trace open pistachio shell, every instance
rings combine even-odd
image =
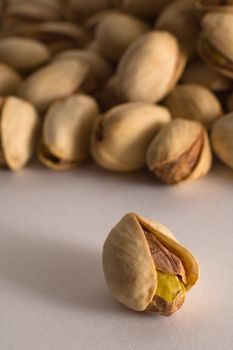
[[[17,70],[26,70],[26,71],[34,69],[46,63],[50,58],[50,53],[47,47],[43,44],[35,40],[30,39],[26,38],[12,37],[7,38],[0,39],[0,61],[5,63]]]
[[[165,30],[170,32],[174,34],[178,39],[183,48],[187,53],[191,57],[196,54],[195,48],[195,44],[199,36],[200,31],[201,27],[200,25],[200,21],[197,15],[193,0],[176,0],[168,4],[159,15],[157,19],[155,24],[155,28],[159,30]]]
[[[149,30],[149,26],[144,22],[135,17],[126,14],[120,13],[112,13],[102,19],[97,28],[96,34],[96,38],[100,52],[108,59],[114,62],[118,62],[122,55],[132,42]]]
[[[184,294],[196,283],[199,277],[199,266],[197,261],[189,251],[175,240],[169,230],[159,223],[149,221],[134,213],[130,213],[125,215],[122,219],[112,230],[105,241],[103,249],[103,268],[106,282],[113,295],[119,302],[132,309],[138,311],[154,311],[169,315],[176,311],[182,305],[174,305],[169,311],[156,309],[156,301],[155,296],[159,294],[161,288],[166,289],[166,293],[172,294],[172,284],[168,283],[162,286],[160,278],[162,268],[158,267],[153,257],[153,252],[147,239],[146,234],[150,235],[152,240],[155,239],[182,265],[183,271],[183,276],[178,278],[174,275],[182,286]],[[168,275],[172,278],[173,272]]]
[[[220,103],[214,94],[210,90],[203,86],[195,84],[183,84],[181,85],[177,85],[171,93],[166,99],[164,103],[165,105],[170,111],[173,117],[197,121],[203,124],[205,127],[210,128],[217,118],[221,117],[223,114],[222,108]]]
[[[233,113],[231,113],[216,121],[212,129],[211,138],[213,148],[216,154],[226,165],[232,169],[233,169]]]
[[[98,106],[95,100],[87,95],[77,94],[64,100],[56,102],[49,108],[43,126],[40,144],[39,155],[40,160],[47,166],[53,169],[58,170],[68,169],[74,166],[78,163],[89,157],[90,151],[90,138],[92,126],[95,119],[99,112]]]
[[[183,181],[194,180],[208,173],[212,163],[212,157],[207,133],[204,127],[198,122],[181,119],[175,119],[170,123],[163,127],[151,143],[147,152],[147,164],[150,170],[165,183],[171,184],[175,184]]]
[[[221,11],[228,12],[233,11],[233,0],[196,0],[195,4],[196,4],[197,9],[207,12],[216,11],[214,12]]]
[[[173,35],[167,32],[157,31],[150,32],[137,39],[125,52],[119,64],[117,74],[119,92],[127,101],[140,101],[157,102],[161,100],[173,89],[180,77],[183,71],[185,65],[186,59],[181,50],[177,40]]]
[[[7,97],[0,103],[0,152],[2,156],[1,165],[3,166],[7,166],[14,171],[21,169],[27,163],[31,156],[34,149],[34,145],[39,123],[38,122],[38,116],[36,110],[31,104],[16,97]]]
[[[232,80],[220,74],[203,62],[203,61],[199,60],[195,60],[195,61],[190,62],[187,66],[180,80],[184,83],[188,83],[202,85],[211,90],[217,92],[226,91],[232,89],[233,85],[233,84]]]
[[[213,68],[217,71],[224,75],[228,77],[233,78],[233,13],[213,13],[215,12],[206,14],[202,21],[202,34],[198,42],[197,47],[199,53],[202,59]]]
[[[76,92],[85,82],[89,74],[89,67],[79,60],[69,59],[64,60],[56,61],[40,69],[31,75],[23,82],[19,88],[19,96],[33,103],[39,111],[45,111],[49,106],[52,103],[56,100],[70,95]]]
[[[7,95],[14,94],[17,90],[21,82],[21,78],[19,74],[13,69],[9,66],[5,64],[0,63],[0,96],[5,96]]]
[[[94,124],[91,141],[91,147],[92,155],[98,164],[107,169],[124,172],[136,170],[145,167],[145,156],[147,148],[156,133],[161,127],[170,121],[170,114],[166,108],[146,103],[134,102],[136,103],[127,103],[113,108],[104,115],[99,117]]]

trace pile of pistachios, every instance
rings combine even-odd
[[[204,0],[1,0],[0,9],[0,167],[15,171],[24,167],[35,153],[41,163],[53,170],[71,169],[91,157],[102,167],[110,171],[129,172],[147,167],[159,179],[168,184],[174,184],[189,180],[195,180],[208,173],[213,163],[213,153],[233,170],[233,1]]]

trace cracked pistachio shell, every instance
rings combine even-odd
[[[96,102],[92,97],[86,95],[78,94],[63,100],[55,102],[49,109],[46,115],[42,129],[41,144],[39,151],[39,158],[45,165],[55,170],[69,169],[90,156],[90,138],[92,126],[95,119],[99,112],[98,106]]]
[[[213,68],[217,71],[224,75],[228,77],[233,78],[233,13],[223,13],[220,12],[216,13],[209,13],[205,15],[202,21],[202,34],[198,42],[197,47],[199,53],[202,59]]]
[[[98,26],[95,34],[99,49],[103,56],[110,60],[117,63],[123,54],[133,41],[134,41],[146,32],[149,31],[149,26],[144,22],[135,17],[131,16],[127,14],[119,13],[113,13],[104,17],[100,22]]]
[[[56,59],[58,60],[63,59],[77,59],[81,61],[85,64],[89,66],[91,73],[95,78],[99,84],[103,84],[112,74],[113,70],[112,67],[99,53],[90,51],[86,49],[85,50],[77,49],[72,49],[74,50],[70,50],[64,51],[58,55],[57,55]]]
[[[167,184],[175,184],[184,181],[188,181],[195,180],[208,173],[212,163],[212,156],[207,133],[204,127],[199,122],[180,119],[174,119],[172,122],[162,128],[151,143],[147,152],[147,164],[149,169],[159,178]]]
[[[7,95],[14,94],[17,90],[21,82],[21,78],[19,74],[13,69],[7,65],[0,63],[0,96],[5,96]]]
[[[87,79],[89,74],[89,70],[88,66],[79,60],[69,59],[66,60],[56,61],[40,69],[31,75],[24,81],[22,83],[19,88],[19,96],[33,103],[39,111],[44,112],[55,100],[66,97],[74,93],[81,88]]]
[[[229,112],[233,112],[233,94],[232,92],[228,98],[227,105],[227,109],[228,107]]]
[[[188,83],[202,85],[211,90],[216,92],[221,91],[229,90],[233,87],[233,83],[232,82],[229,78],[225,77],[209,67],[205,63],[200,60],[190,62],[187,66],[181,78],[182,82],[184,83]]]
[[[108,8],[109,6],[109,0],[68,0],[68,2],[72,9],[73,10],[76,12],[78,17],[84,18]]]
[[[180,85],[177,85],[171,93],[164,102],[165,106],[169,109],[173,117],[178,118],[198,121],[198,122],[202,123],[205,127],[210,128],[215,121],[217,119],[223,115],[223,113],[221,105],[217,98],[210,90],[203,86],[195,84],[184,84]]]
[[[152,301],[156,292],[158,281],[157,271],[143,230],[146,230],[156,237],[165,247],[179,258],[184,266],[186,278],[185,288],[188,292],[197,281],[199,277],[199,267],[198,263],[191,253],[177,241],[171,232],[164,226],[159,223],[148,220],[134,213],[128,213],[121,220],[111,231],[104,244],[103,251],[103,268],[106,282],[114,297],[122,304],[136,311],[142,311],[146,310]]]
[[[216,121],[216,122],[213,127],[212,130],[211,136],[212,146],[216,154],[226,165],[232,169],[233,169],[233,113],[231,113]]]
[[[12,37],[7,38],[2,38],[0,41],[0,61],[5,63],[17,70],[31,70],[36,68],[46,63],[50,58],[50,53],[48,48],[43,44],[38,41],[26,38]]]
[[[167,32],[159,31],[154,31],[144,35],[131,44],[122,57],[119,64],[117,74],[119,94],[128,101],[140,101],[157,102],[161,100],[173,89],[180,77],[184,69],[186,59],[181,50],[177,40],[173,35]]]
[[[195,45],[199,36],[201,27],[200,25],[200,21],[197,15],[193,0],[176,0],[167,5],[159,15],[156,21],[155,26],[156,30],[165,30],[170,32],[174,34],[178,39],[183,48],[187,53],[191,57],[196,54]]]
[[[214,12],[220,11],[229,12],[233,11],[233,0],[196,0],[195,4],[196,4],[197,9],[207,12],[216,11]]]
[[[134,102],[136,103],[129,103],[117,106],[108,111],[107,113],[101,116],[95,121],[92,133],[91,146],[92,156],[98,164],[107,169],[124,172],[136,170],[145,167],[145,156],[147,148],[156,133],[161,127],[170,121],[170,113],[166,108],[146,103]]]
[[[0,155],[1,153],[0,162],[3,166],[8,166],[11,170],[16,171],[24,167],[31,157],[34,149],[34,145],[39,123],[37,112],[31,104],[16,97],[6,97],[1,100],[0,105]]]
[[[154,1],[148,0],[110,0],[110,2],[118,8],[124,11],[137,16],[149,19],[154,19],[154,18],[159,12],[164,7],[168,4],[174,0],[152,0]]]

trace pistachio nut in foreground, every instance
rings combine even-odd
[[[233,169],[233,113],[231,113],[216,121],[212,129],[211,138],[212,146],[216,154],[226,165],[232,169]]]
[[[119,93],[126,101],[136,101],[157,102],[163,99],[174,87],[182,74],[185,67],[186,59],[175,36],[167,32],[159,31],[152,31],[142,36],[130,45],[129,47],[123,55],[119,63],[117,73],[118,87]]]
[[[177,85],[171,93],[165,100],[164,104],[170,111],[173,117],[178,118],[198,121],[198,122],[202,123],[205,127],[209,129],[215,121],[217,119],[223,115],[223,113],[221,105],[217,98],[210,90],[203,86],[195,84],[180,84],[182,85]]]
[[[19,88],[19,96],[33,103],[40,112],[44,112],[50,105],[58,99],[67,97],[81,89],[86,82],[89,75],[89,67],[81,61],[76,59],[65,59],[63,60],[55,61],[42,68],[41,68],[32,74],[23,81]]]
[[[164,226],[159,223],[148,220],[134,213],[128,213],[121,220],[111,231],[104,244],[103,251],[103,268],[106,282],[114,297],[121,303],[131,309],[138,311],[146,311],[163,315],[169,316],[180,309],[185,300],[186,294],[199,279],[199,266],[197,261],[191,253],[179,243],[170,231]]]
[[[197,9],[207,12],[216,11],[230,12],[233,11],[233,0],[196,0],[195,4]]]
[[[177,118],[173,120],[167,125],[162,128],[151,143],[147,152],[147,166],[159,179],[168,184],[175,184],[184,181],[188,181],[195,180],[208,173],[212,163],[212,156],[207,133],[204,127],[199,123],[195,121],[191,121]]]
[[[0,63],[0,96],[5,96],[16,93],[17,90],[21,82],[21,77],[14,69],[7,65],[6,64]]]
[[[205,15],[202,21],[202,33],[199,40],[197,45],[197,49],[201,57],[204,61],[218,72],[228,77],[233,78],[233,13],[229,13],[213,12]]]
[[[143,168],[146,164],[146,151],[155,134],[166,124],[171,120],[170,112],[164,107],[154,105],[149,103],[136,102],[134,103],[128,103],[117,106],[111,109],[105,114],[99,116],[96,120],[92,131],[91,144],[91,150],[94,160],[101,166],[106,169],[123,172],[134,171]]]
[[[77,94],[63,100],[55,102],[49,109],[45,117],[44,123],[42,128],[42,132],[39,149],[39,160],[45,165],[54,170],[63,170],[72,168],[82,161],[89,157],[90,153],[90,137],[93,123],[99,112],[98,106],[95,100],[89,96],[81,94]]]
[[[7,167],[14,171],[16,171],[24,167],[31,157],[34,150],[34,146],[36,139],[39,123],[38,115],[34,107],[30,103],[15,97],[6,97],[0,99],[0,167]]]

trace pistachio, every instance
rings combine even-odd
[[[233,169],[233,113],[231,113],[216,121],[212,129],[211,139],[213,148],[216,154],[226,165],[232,169]]]
[[[155,1],[147,0],[110,0],[110,3],[121,9],[126,12],[136,15],[136,16],[145,18],[150,19],[154,19],[155,17],[159,12],[159,11],[173,0],[153,0]]]
[[[218,72],[228,77],[233,78],[233,13],[223,13],[209,13],[204,16],[202,23],[203,30],[200,38],[197,45],[198,52],[203,60]]]
[[[165,30],[170,32],[174,34],[178,39],[183,48],[187,53],[191,57],[196,54],[195,48],[195,44],[199,36],[200,30],[200,21],[196,13],[194,5],[193,0],[177,0],[173,1],[166,6],[159,15],[157,19],[155,24],[155,28],[159,30]]]
[[[114,62],[118,62],[122,55],[132,42],[149,30],[149,26],[145,23],[137,18],[126,14],[120,13],[110,13],[109,15],[104,17],[100,22],[97,28],[96,34],[96,38],[100,52],[108,59]]]
[[[0,61],[5,63],[9,65],[17,70],[22,70],[26,71],[34,69],[46,63],[50,58],[50,53],[47,47],[43,44],[35,40],[29,39],[27,38],[12,37],[8,38],[4,38],[0,40]]]
[[[118,10],[113,8],[109,8],[95,13],[89,17],[84,21],[84,28],[89,32],[93,34],[94,34],[96,30],[99,25],[104,19],[110,15],[112,15],[122,13]]]
[[[222,108],[220,103],[214,94],[210,90],[203,86],[195,84],[183,84],[177,86],[166,99],[164,103],[165,105],[170,111],[173,117],[178,118],[193,120],[197,121],[203,124],[205,127],[210,128],[216,119],[222,116],[223,114]]]
[[[233,113],[233,94],[232,92],[228,98],[227,105],[229,111],[231,112],[232,111]]]
[[[212,161],[212,157],[207,133],[202,125],[198,122],[181,119],[174,119],[172,122],[162,128],[151,143],[147,152],[147,164],[149,169],[159,178],[167,184],[175,184],[183,181],[194,180],[206,174],[210,169]]]
[[[0,63],[0,96],[5,96],[10,94],[14,94],[17,90],[21,82],[21,78],[20,76],[15,70],[8,66],[4,64]]]
[[[69,169],[89,157],[90,151],[90,136],[92,127],[94,120],[99,112],[97,103],[93,98],[85,95],[78,94],[70,97],[64,100],[56,102],[50,107],[45,117],[41,137],[39,153],[39,159],[47,166],[55,170]]]
[[[50,64],[40,69],[28,77],[21,85],[19,89],[19,96],[33,103],[37,108],[41,112],[45,111],[49,106],[52,103],[56,100],[70,95],[78,91],[85,82],[89,74],[89,70],[88,66],[79,60],[68,59],[53,62]]]
[[[103,251],[103,268],[106,282],[114,297],[121,303],[131,309],[138,311],[148,311],[158,313],[167,316],[171,315],[181,307],[185,299],[186,293],[197,281],[199,277],[199,266],[197,261],[189,251],[179,243],[167,228],[159,223],[155,222],[149,221],[135,213],[128,213],[121,220],[111,231],[104,244]]]
[[[146,151],[148,146],[155,134],[162,126],[170,121],[170,114],[166,108],[146,103],[134,102],[136,103],[129,103],[117,106],[108,111],[105,115],[101,116],[95,121],[92,133],[91,144],[92,155],[96,162],[103,167],[110,170],[114,170],[123,172],[132,171],[142,168],[146,165],[145,160]]]
[[[177,40],[173,35],[167,32],[159,31],[153,31],[155,32],[150,32],[137,39],[126,51],[119,64],[117,74],[119,94],[128,101],[140,101],[157,102],[161,100],[173,89],[180,77],[183,71],[185,65],[186,59],[181,50]]]
[[[186,68],[181,78],[182,82],[187,83],[191,83],[205,86],[207,88],[216,92],[224,91],[227,90],[231,89],[233,85],[231,80],[229,78],[225,77],[209,67],[205,63],[200,60],[198,60],[190,62]]]
[[[200,10],[208,12],[213,11],[222,11],[226,12],[233,11],[233,1],[231,0],[196,0],[196,7]]]
[[[4,167],[8,166],[11,170],[16,171],[24,167],[32,155],[36,134],[38,127],[38,116],[35,109],[31,104],[16,97],[7,97],[1,99],[0,104],[0,166]]]

